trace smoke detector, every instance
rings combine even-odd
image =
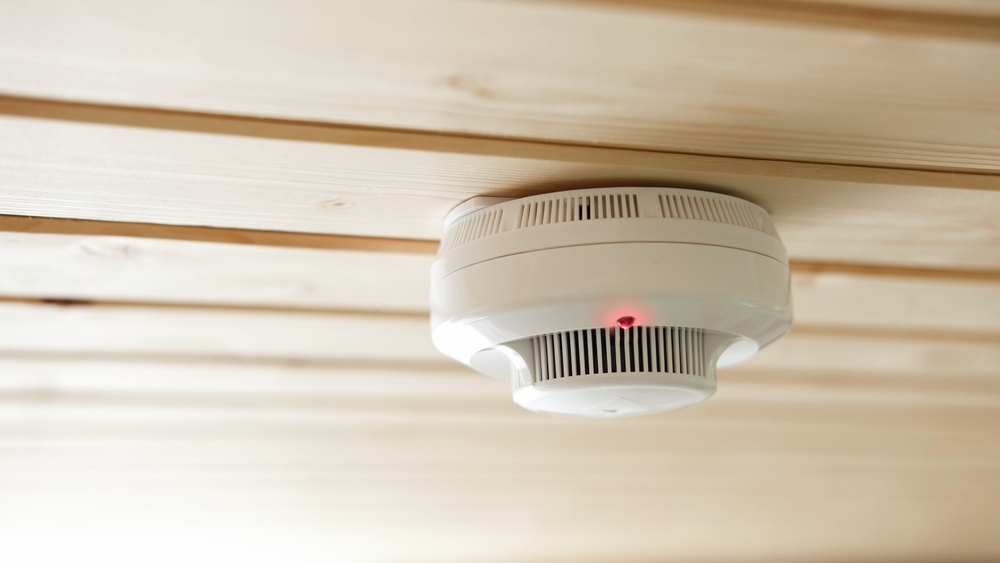
[[[716,388],[716,369],[745,360],[789,330],[792,318],[786,251],[765,209],[735,197],[686,189],[617,187],[566,191],[518,199],[477,197],[462,204],[447,215],[443,240],[432,270],[431,317],[434,344],[443,353],[483,373],[512,380],[514,402],[532,411],[594,417],[611,417],[665,411],[693,404],[710,396]]]

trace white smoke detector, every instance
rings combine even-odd
[[[746,201],[725,195],[684,189],[623,187],[566,191],[518,199],[479,197],[465,202],[447,216],[443,240],[431,274],[431,319],[434,343],[443,353],[484,373],[512,379],[514,401],[531,411],[598,417],[610,417],[672,410],[704,400],[716,389],[716,367],[738,363],[787,332],[792,320],[787,255],[766,210]]]

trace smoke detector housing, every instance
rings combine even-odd
[[[461,204],[448,215],[438,256],[431,270],[431,317],[433,341],[441,352],[483,373],[512,379],[514,401],[535,412],[601,417],[609,417],[665,411],[693,404],[710,396],[716,388],[716,368],[741,362],[788,331],[792,320],[787,255],[767,211],[749,202],[725,195],[687,189],[618,187],[567,191],[517,199],[478,197]]]

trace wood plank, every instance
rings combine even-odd
[[[116,4],[109,0],[42,0],[7,10],[0,32],[0,91],[16,95],[256,116],[754,158],[996,171],[1000,162],[1000,143],[996,134],[1000,41],[995,17],[911,18],[927,35],[898,33],[890,18],[868,17],[869,28],[739,17],[739,13],[713,16],[652,8],[564,2],[470,2],[382,0],[359,3],[294,0],[278,6],[217,0]]]
[[[750,371],[770,373],[783,372],[798,375],[813,373],[830,375],[834,378],[853,373],[866,375],[891,374],[943,378],[972,376],[996,378],[1000,375],[1000,334],[978,335],[963,338],[941,333],[926,335],[872,331],[856,328],[834,330],[807,327],[796,327],[787,335],[733,370],[737,374]]]
[[[793,259],[1000,270],[1000,229],[995,218],[1000,207],[1000,176],[773,162],[479,139],[281,123],[261,123],[193,115],[152,114],[144,124],[160,122],[165,128],[145,128],[18,117],[0,117],[0,211],[5,214],[398,238],[438,239],[443,215],[458,202],[478,194],[520,196],[576,187],[619,185],[680,186],[714,190],[749,199],[770,210]],[[113,108],[83,108],[81,119],[123,120],[144,114]],[[165,127],[216,128],[241,135],[170,130]],[[76,111],[79,107],[43,105],[43,110]],[[27,104],[6,100],[20,112]]]
[[[165,361],[136,354],[80,354],[64,357],[1,351],[0,362],[6,376],[0,382],[0,405],[17,405],[44,410],[61,402],[51,400],[61,394],[68,412],[76,405],[84,416],[88,402],[113,403],[117,397],[141,399],[152,407],[144,414],[141,404],[121,403],[130,416],[182,420],[193,411],[226,411],[235,407],[226,398],[241,397],[241,406],[274,407],[293,419],[299,407],[311,415],[325,416],[321,411],[359,397],[370,400],[387,416],[394,414],[385,401],[397,401],[400,417],[414,414],[405,402],[424,401],[437,402],[447,416],[468,416],[481,407],[507,418],[511,412],[522,412],[510,399],[509,382],[476,373],[458,364],[436,364],[416,361],[375,363],[347,362],[243,362],[233,358],[190,358],[185,361]],[[742,404],[809,404],[846,406],[864,404],[986,408],[1000,408],[1000,379],[994,374],[964,374],[946,370],[933,371],[856,369],[850,366],[815,366],[804,369],[783,369],[772,363],[773,368],[752,365],[730,368],[721,373],[718,392],[695,409],[676,411],[685,414],[720,402],[726,409]],[[462,405],[456,398],[474,401],[478,405]],[[211,400],[191,402],[201,396]],[[647,422],[656,425],[656,416]]]
[[[830,267],[820,268],[805,264],[793,264],[792,293],[796,326],[854,327],[887,331],[905,331],[921,330],[928,334],[943,334],[952,333],[1000,335],[1000,279],[929,276],[914,275],[913,271],[884,272],[873,268],[863,269]]]
[[[164,361],[200,356],[226,358],[244,361],[293,361],[362,360],[428,362],[448,361],[431,345],[427,315],[326,314],[297,311],[222,310],[204,307],[161,307],[126,305],[72,305],[0,301],[3,321],[0,325],[0,350],[29,353],[74,354],[135,354],[157,357]]]
[[[431,254],[279,247],[117,236],[59,235],[0,231],[0,296],[57,300],[133,302],[322,310],[427,312]],[[320,243],[324,237],[308,236],[310,243]],[[331,247],[341,242],[343,237],[332,236]],[[0,229],[7,223],[0,217]]]
[[[115,236],[59,235],[0,231],[0,298],[61,301],[191,305],[341,312],[428,312],[430,255],[403,253],[306,249]],[[850,327],[874,330],[960,335],[1000,335],[1000,274],[881,268],[793,262],[792,288],[797,326]],[[322,236],[309,238],[310,245],[323,246]],[[334,247],[343,239],[333,236],[329,246]],[[6,225],[0,216],[0,230]]]
[[[65,355],[78,358],[135,355],[170,362],[205,358],[245,362],[404,362],[455,365],[433,348],[426,315],[369,315],[130,305],[64,305],[47,303],[0,301],[0,353],[11,355]],[[739,369],[746,371],[805,373],[883,373],[938,377],[1000,377],[1000,333],[967,335],[886,333],[850,325],[842,330],[801,325]]]
[[[756,379],[725,386],[705,404],[664,415],[603,423],[533,415],[511,405],[503,382],[457,372],[356,370],[309,366],[182,365],[121,361],[3,360],[0,384],[0,540],[10,558],[26,561],[147,559],[209,561],[235,557],[242,561],[301,560],[412,561],[415,554],[433,561],[639,561],[678,558],[703,561],[992,560],[1000,556],[996,526],[1000,519],[1000,413],[996,386],[959,391],[944,386],[916,388],[905,401],[861,385],[852,389],[802,377],[796,385]],[[993,397],[994,405],[971,402],[960,397]]]

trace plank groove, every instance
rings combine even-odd
[[[427,241],[408,239],[397,239],[241,229],[101,221],[4,215],[0,215],[0,232],[142,238],[293,248],[356,251],[431,254],[436,252],[439,241]]]
[[[1000,37],[1000,6],[989,0],[954,1],[928,0],[668,0],[550,0],[582,4],[636,7],[737,19],[744,19],[804,25],[837,27],[886,34],[902,34],[986,41],[997,41]]]

